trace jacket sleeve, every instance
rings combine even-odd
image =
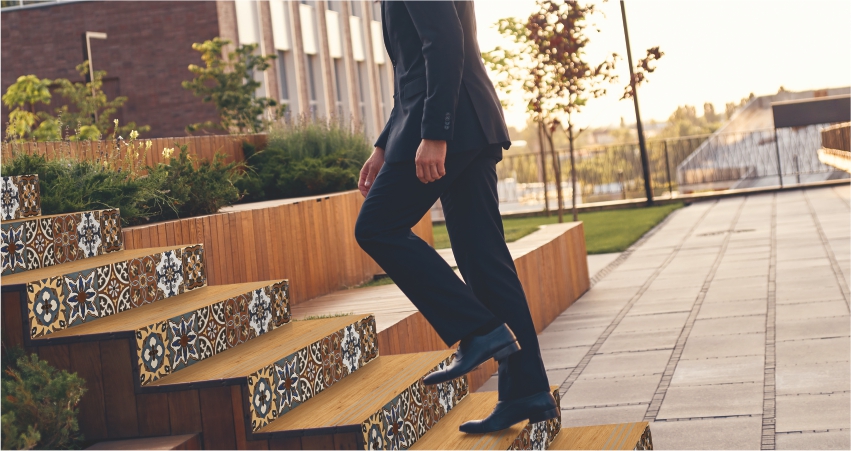
[[[384,128],[378,137],[374,144],[374,147],[378,147],[386,150],[386,143],[387,143],[393,121],[396,115],[396,111],[397,111],[394,100],[394,105],[391,111],[391,113],[386,124],[385,124]]]
[[[424,57],[426,69],[427,88],[421,128],[421,139],[451,140],[454,132],[455,112],[458,99],[464,64],[464,33],[454,3],[450,1],[406,1],[405,4],[422,44],[422,53]]]

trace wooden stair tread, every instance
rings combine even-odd
[[[202,450],[198,433],[181,435],[138,438],[132,439],[108,441],[100,442],[86,449],[93,450]]]
[[[640,422],[600,425],[581,427],[562,428],[560,432],[551,444],[549,449],[567,450],[571,449],[590,450],[612,449],[619,450],[630,450],[635,449],[645,431],[649,426],[648,422]]]
[[[128,260],[164,252],[169,250],[185,248],[187,245],[172,246],[129,250],[124,250],[47,267],[3,276],[3,285],[6,286],[26,283],[60,276]]]
[[[505,450],[510,448],[515,439],[527,425],[528,421],[524,421],[504,430],[487,434],[469,434],[458,431],[460,424],[470,420],[485,418],[491,413],[498,399],[498,392],[489,392],[471,393],[436,424],[409,449],[435,449],[460,450],[491,449]]]
[[[271,281],[253,282],[229,285],[207,286],[185,292],[173,297],[122,312],[51,333],[43,338],[48,339],[77,336],[131,331],[193,311],[211,304],[215,302],[225,300],[280,281]]]
[[[312,429],[333,428],[339,426],[353,426],[360,430],[360,425],[371,415],[378,411],[395,397],[416,382],[454,352],[450,350],[384,356],[380,356],[367,365],[346,377],[313,398],[308,402],[276,419],[255,433],[259,434]]]
[[[160,379],[146,386],[162,386],[246,377],[263,367],[299,350],[314,342],[370,315],[352,315],[350,316],[303,321],[292,321],[260,336],[194,364]]]

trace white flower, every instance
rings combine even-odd
[[[170,158],[174,151],[174,148],[164,148],[162,152],[163,157],[166,158]]]
[[[129,135],[131,140],[135,140],[138,136],[139,134],[136,130],[132,130]]]

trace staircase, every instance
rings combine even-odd
[[[2,178],[2,329],[4,345],[20,345],[59,368],[77,373],[86,380],[87,390],[80,404],[79,421],[87,442],[113,440],[101,445],[121,450],[172,442],[181,449],[303,449],[546,449],[561,438],[559,419],[534,424],[522,423],[494,434],[469,435],[458,432],[460,422],[485,416],[496,401],[494,393],[470,394],[467,376],[435,386],[424,386],[422,377],[452,362],[452,350],[380,356],[374,314],[356,314],[309,320],[292,320],[288,279],[213,286],[207,286],[205,252],[203,244],[124,250],[118,210],[101,210],[59,215],[41,215],[37,175]],[[648,429],[646,437],[621,433],[610,446],[651,448]]]

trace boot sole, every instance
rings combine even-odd
[[[552,408],[529,416],[528,420],[529,424],[537,423],[558,417],[559,415],[559,408]],[[477,434],[490,433],[499,431],[510,428],[514,425],[523,421],[523,419],[516,420],[516,422],[501,428],[491,428],[483,427],[477,430],[475,427],[471,427],[465,428],[463,424],[459,426],[459,431],[462,432],[472,434]]]

